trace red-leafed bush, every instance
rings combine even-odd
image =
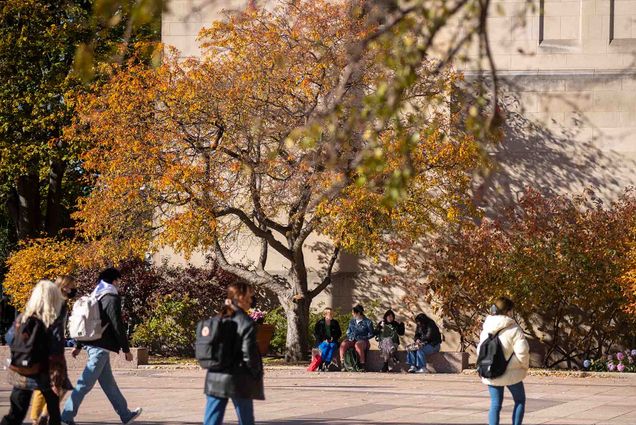
[[[529,189],[516,205],[499,216],[499,220],[485,220],[480,224],[465,224],[453,235],[438,239],[423,255],[411,257],[411,270],[424,270],[428,276],[426,285],[416,285],[437,308],[449,328],[459,332],[463,350],[475,344],[482,321],[494,298],[500,295],[510,296],[516,303],[516,315],[534,343],[533,348],[542,355],[544,367],[580,367],[585,358],[596,358],[623,344],[631,344],[636,333],[636,317],[628,311],[636,295],[625,290],[623,277],[629,265],[628,254],[633,243],[636,224],[636,196],[630,190],[613,203],[605,204],[588,194],[575,197],[546,196]]]
[[[166,265],[152,266],[140,260],[129,260],[122,263],[119,268],[122,274],[120,285],[122,297],[122,311],[128,327],[129,336],[133,332],[134,328],[150,316],[154,307],[158,301],[168,296],[178,300],[186,297],[198,300],[198,308],[196,314],[199,318],[210,316],[219,309],[224,300],[227,286],[236,280],[235,276],[225,272],[217,267],[206,268],[186,267],[178,267]],[[95,268],[77,272],[79,295],[89,294],[96,285],[100,269]]]

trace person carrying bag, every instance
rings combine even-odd
[[[61,425],[59,403],[60,397],[67,388],[68,383],[64,358],[64,319],[61,315],[62,311],[63,299],[61,291],[53,282],[42,280],[34,288],[24,311],[16,320],[6,338],[11,348],[11,359],[8,376],[9,380],[13,387],[10,398],[10,410],[1,420],[0,425],[20,425],[26,416],[34,390],[40,390],[47,404],[50,425]]]
[[[484,322],[477,351],[478,355],[477,364],[477,369],[483,383],[488,386],[491,399],[491,404],[489,412],[489,425],[499,425],[505,387],[508,388],[513,397],[514,403],[512,418],[512,425],[522,425],[525,409],[526,396],[523,381],[529,369],[529,346],[522,329],[511,316],[514,305],[510,299],[503,297],[498,297],[495,301],[488,316]]]
[[[263,365],[256,341],[256,327],[254,322],[245,312],[253,305],[254,289],[245,282],[237,282],[228,287],[226,303],[220,315],[198,322],[196,334],[196,357],[202,367],[207,370],[205,381],[206,406],[203,425],[222,425],[228,400],[232,399],[239,421],[239,425],[251,425],[255,424],[253,400],[264,400]]]

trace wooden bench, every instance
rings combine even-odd
[[[427,368],[430,372],[439,373],[459,373],[468,368],[469,360],[469,354],[460,352],[440,352],[427,356]],[[381,358],[379,350],[372,349],[367,352],[367,371],[380,371],[383,365],[383,359]],[[401,350],[396,354],[400,362],[399,366],[394,366],[394,371],[406,372],[410,366],[406,363],[406,352]]]
[[[148,364],[148,350],[145,348],[131,348],[131,352],[133,355],[133,361],[129,362],[125,361],[123,354],[119,354],[111,353],[110,359],[111,361],[111,367],[114,369],[137,369],[139,366]],[[87,362],[87,354],[83,349],[76,359],[71,356],[72,348],[66,348],[65,355],[68,369],[84,369]],[[0,358],[3,362],[5,358],[10,358],[10,349],[8,345],[0,346]]]

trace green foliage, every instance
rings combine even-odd
[[[168,295],[157,299],[154,303],[151,314],[144,322],[137,327],[132,337],[132,343],[137,346],[147,347],[152,354],[172,356],[179,355],[193,355],[193,348],[196,324],[200,319],[200,304],[198,300],[191,298],[187,295],[181,297],[174,295]]]

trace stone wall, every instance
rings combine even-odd
[[[612,199],[630,185],[636,185],[636,67],[636,0],[540,0],[532,2],[521,0],[494,0],[488,24],[495,62],[504,83],[503,99],[507,113],[507,138],[491,153],[500,165],[480,187],[485,208],[492,208],[516,199],[521,188],[530,185],[547,192],[572,193],[591,187],[601,198]],[[349,255],[340,260],[334,285],[313,303],[317,307],[332,305],[345,310],[358,301],[384,308],[393,307],[403,319],[414,315],[400,301],[406,289],[395,285],[381,285],[379,277],[392,273],[391,269]],[[246,6],[247,0],[172,0],[163,20],[163,41],[180,49],[184,57],[201,54],[196,45],[196,35],[200,28],[218,18],[222,9],[236,9]],[[312,278],[318,282],[322,269],[317,252],[307,249]],[[273,254],[267,267],[273,272],[284,272],[285,262]],[[470,78],[474,77],[478,63],[456,64]],[[454,335],[447,335],[443,350],[456,350],[457,341]],[[240,254],[248,257],[256,252],[254,247],[244,246]],[[179,259],[166,251],[157,256]],[[325,243],[318,238],[309,242]],[[474,45],[467,53],[474,55]],[[271,5],[270,0],[257,3]]]

